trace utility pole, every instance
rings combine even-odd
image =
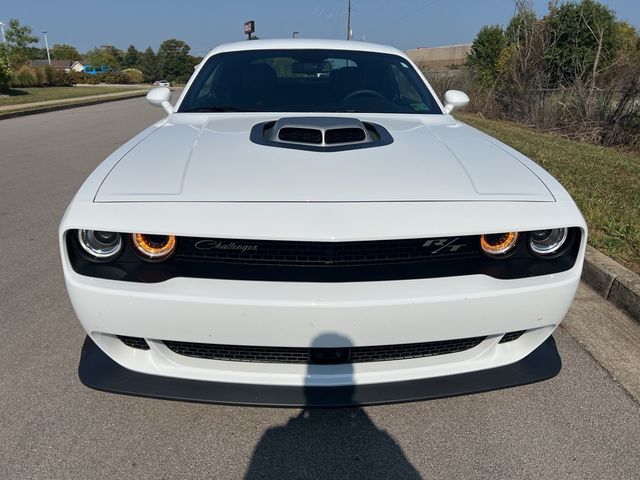
[[[351,40],[352,38],[351,17],[352,13],[352,9],[351,0],[348,0],[348,15],[347,36],[347,40]]]
[[[42,32],[44,36],[46,49],[47,53],[48,62],[49,66],[51,66],[51,62],[49,49],[47,37],[47,31],[43,30]]]
[[[0,30],[2,35],[2,39],[3,43],[6,43],[4,28],[5,24],[2,22],[0,22]]]

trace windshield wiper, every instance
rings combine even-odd
[[[208,112],[254,112],[257,110],[250,110],[242,109],[237,107],[229,106],[213,106],[211,107],[198,107],[186,110],[182,110],[182,113],[187,113]]]

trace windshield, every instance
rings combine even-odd
[[[372,52],[339,50],[254,50],[222,53],[213,56],[202,66],[179,108],[180,112],[340,112],[442,114],[441,109],[416,71],[406,60],[399,56]]]

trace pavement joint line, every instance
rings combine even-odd
[[[6,119],[68,109],[105,103],[141,97],[147,94],[148,90],[137,90],[130,92],[117,92],[99,95],[95,95],[73,99],[63,99],[51,101],[53,103],[29,108],[30,105],[36,105],[41,102],[35,102],[32,104],[21,104],[15,106],[15,110],[8,107],[6,114],[0,108],[0,121]]]
[[[589,284],[606,300],[629,313],[636,321],[640,322],[640,276],[591,246],[587,246],[582,277]]]
[[[618,386],[625,396],[631,399],[634,403],[640,404],[640,398],[636,397],[612,370],[609,366],[605,366],[602,360],[595,355],[590,344],[581,339],[578,333],[570,329],[562,323],[558,327],[566,332],[575,342],[577,342],[590,358],[599,366],[603,369],[608,378],[614,382]]]
[[[577,342],[590,358],[599,366],[603,369],[608,378],[614,382],[618,386],[625,396],[631,399],[634,403],[640,404],[640,398],[636,397],[620,379],[610,367],[603,364],[602,360],[596,356],[590,344],[581,339],[579,334],[561,323],[558,328],[563,330],[576,342]]]

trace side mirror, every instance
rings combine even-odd
[[[170,102],[171,92],[169,88],[165,87],[157,87],[159,88],[154,88],[149,91],[146,96],[147,101],[152,105],[158,107],[162,107],[169,114],[173,113],[174,109]]]
[[[444,109],[447,114],[451,113],[455,108],[463,107],[469,103],[469,98],[464,92],[456,90],[448,90],[444,96],[445,104]]]

